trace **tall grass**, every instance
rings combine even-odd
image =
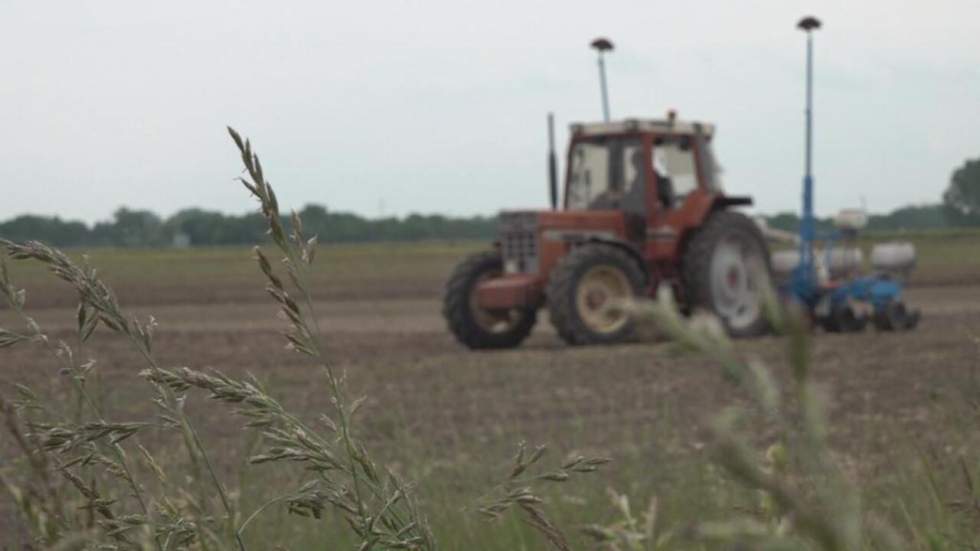
[[[72,400],[63,404],[16,384],[0,398],[0,414],[16,458],[0,467],[0,479],[28,537],[20,545],[35,549],[250,549],[273,543],[253,533],[268,515],[284,532],[308,532],[311,521],[329,535],[306,542],[311,546],[368,550],[455,548],[571,550],[578,545],[621,551],[680,549],[950,549],[976,540],[971,521],[978,511],[975,466],[964,459],[961,469],[969,491],[950,501],[937,483],[920,490],[934,468],[897,487],[910,493],[898,500],[902,514],[868,512],[853,480],[843,472],[828,441],[825,389],[813,381],[809,334],[801,315],[769,302],[770,315],[785,338],[792,387],[784,391],[766,365],[742,355],[711,317],[681,318],[667,293],[655,304],[635,305],[635,315],[654,320],[683,347],[714,359],[724,376],[751,396],[750,406],[721,410],[712,426],[712,469],[692,468],[691,485],[673,490],[697,496],[682,519],[663,509],[674,500],[672,495],[629,495],[610,489],[585,511],[594,518],[562,524],[561,503],[600,476],[621,481],[657,477],[657,472],[630,471],[604,457],[574,456],[549,460],[544,446],[520,445],[508,468],[491,484],[438,505],[418,482],[406,479],[370,451],[363,434],[364,398],[348,387],[344,373],[330,361],[329,337],[318,328],[311,283],[317,248],[316,236],[306,236],[298,215],[284,224],[276,196],[250,143],[229,129],[246,169],[241,182],[258,201],[277,254],[272,258],[257,247],[254,258],[285,323],[284,341],[319,369],[332,406],[313,423],[287,409],[258,379],[160,364],[154,349],[155,320],[129,317],[95,268],[41,243],[1,243],[9,258],[40,263],[74,290],[78,299],[75,338],[72,344],[52,337],[30,317],[26,292],[15,285],[0,258],[0,294],[20,320],[21,328],[0,328],[0,347],[30,346],[57,359]],[[107,411],[89,382],[98,365],[78,352],[100,326],[123,337],[143,363],[133,374],[144,382],[142,399],[154,402],[158,415],[149,419],[123,419],[120,411]],[[255,439],[244,472],[291,473],[269,477],[241,476],[238,488],[217,465],[227,450],[212,448],[187,412],[188,402],[207,396],[213,422],[235,422]],[[472,525],[478,515],[490,519],[485,527],[474,530],[476,540],[461,541],[453,528]],[[740,494],[741,510],[718,506],[716,486]],[[184,459],[174,459],[168,444],[179,443]],[[333,529],[338,518],[348,526],[344,534]],[[242,495],[263,495],[264,501],[252,503]],[[524,529],[538,536],[533,544],[524,538]],[[426,484],[452,485],[438,478]]]

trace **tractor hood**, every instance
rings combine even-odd
[[[499,215],[499,233],[501,237],[514,234],[538,234],[539,238],[547,240],[576,241],[583,241],[598,237],[618,239],[622,239],[626,234],[624,213],[618,210],[598,211],[558,211],[544,210],[540,211],[522,210],[520,211],[502,211]]]
[[[501,212],[499,216],[498,242],[504,264],[505,273],[547,273],[557,260],[566,253],[570,246],[593,240],[612,241],[622,240],[626,234],[624,214],[620,211],[509,211]]]
[[[542,300],[548,272],[575,246],[590,241],[622,241],[626,233],[625,214],[621,211],[544,211],[523,210],[519,211],[504,211],[499,214],[498,247],[503,265],[503,276],[486,281],[479,286],[478,302],[482,307],[490,309],[503,309],[539,305]]]

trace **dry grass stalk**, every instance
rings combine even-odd
[[[713,459],[742,485],[763,492],[766,515],[762,522],[754,518],[737,518],[729,522],[703,523],[697,531],[704,540],[749,542],[762,548],[805,548],[807,540],[828,551],[859,551],[869,540],[880,549],[896,549],[894,533],[881,522],[863,524],[859,498],[853,483],[845,477],[832,456],[828,442],[824,390],[812,380],[810,365],[810,335],[802,314],[792,309],[784,310],[771,293],[767,298],[767,307],[776,330],[788,333],[788,357],[796,385],[797,411],[788,411],[782,404],[778,386],[766,367],[760,361],[743,359],[716,323],[696,318],[690,321],[680,318],[669,291],[660,294],[658,303],[637,307],[641,314],[655,319],[676,340],[719,361],[730,381],[746,387],[765,421],[777,427],[777,441],[763,454],[755,453],[751,437],[742,433],[742,427],[753,424],[747,413],[737,408],[728,408],[711,425],[715,440]]]
[[[327,416],[328,425],[336,429],[340,445],[339,451],[327,445],[328,440],[272,409],[262,410],[269,405],[263,399],[257,409],[244,410],[275,427],[264,431],[273,446],[259,460],[263,462],[286,460],[307,461],[316,466],[317,479],[301,487],[291,501],[291,510],[317,516],[325,504],[330,504],[345,515],[351,527],[363,541],[362,549],[386,548],[431,549],[435,547],[431,534],[408,489],[392,472],[378,467],[353,433],[352,419],[363,401],[350,399],[342,379],[326,356],[309,286],[311,266],[315,258],[317,237],[305,237],[299,216],[293,213],[289,232],[280,218],[278,201],[274,191],[266,179],[258,156],[253,151],[250,143],[229,127],[229,133],[239,150],[248,178],[239,179],[259,202],[268,225],[270,237],[281,255],[280,264],[285,270],[289,285],[284,282],[260,248],[254,248],[257,263],[268,280],[267,291],[278,304],[289,325],[285,336],[290,347],[314,360],[323,368],[334,407],[335,416]],[[210,381],[185,372],[184,382],[211,390],[213,398],[220,398]],[[226,380],[219,383],[227,386]]]
[[[545,515],[543,507],[545,500],[538,496],[535,487],[541,483],[563,483],[578,475],[596,472],[600,466],[610,462],[607,458],[588,458],[579,455],[570,458],[557,467],[544,470],[532,470],[546,453],[546,446],[537,446],[529,454],[526,443],[522,442],[519,446],[508,476],[491,491],[490,495],[484,497],[478,509],[482,514],[492,519],[498,519],[506,512],[515,508],[522,514],[521,519],[545,537],[552,547],[560,551],[570,551],[567,535]]]
[[[57,420],[25,420],[22,412],[5,406],[3,412],[9,427],[27,426],[32,430],[23,440],[23,454],[31,459],[63,456],[54,467],[37,463],[39,481],[51,480],[50,472],[57,471],[81,496],[89,510],[101,515],[102,534],[130,546],[126,533],[138,527],[149,528],[155,548],[165,549],[177,544],[224,548],[221,533],[231,534],[232,545],[243,550],[242,530],[267,504],[241,524],[195,430],[183,411],[184,393],[194,387],[208,391],[217,401],[232,404],[248,419],[246,426],[262,431],[267,447],[250,460],[255,464],[286,461],[304,464],[316,476],[284,499],[293,513],[319,517],[327,505],[341,511],[363,542],[361,549],[434,549],[426,521],[419,515],[410,487],[383,468],[379,468],[353,434],[351,421],[363,401],[349,399],[342,379],[324,357],[308,285],[309,268],[315,258],[316,238],[304,238],[300,219],[294,215],[288,234],[278,215],[278,204],[249,145],[232,132],[252,180],[242,180],[260,201],[274,243],[279,247],[291,289],[278,277],[262,251],[256,248],[256,257],[269,282],[269,292],[282,306],[291,328],[286,337],[291,347],[314,358],[323,366],[336,414],[324,418],[338,438],[321,435],[288,413],[253,380],[237,381],[219,374],[209,375],[189,369],[170,370],[159,367],[153,354],[154,322],[125,317],[112,291],[87,264],[78,265],[62,252],[35,241],[22,244],[0,241],[10,258],[38,260],[75,289],[79,297],[77,320],[79,341],[86,342],[100,325],[127,337],[148,364],[141,374],[151,383],[163,426],[177,428],[183,436],[192,464],[202,467],[217,491],[224,511],[221,523],[225,528],[215,533],[211,528],[213,515],[206,496],[190,497],[194,492],[183,492],[183,506],[161,495],[148,504],[140,484],[134,477],[123,445],[148,423],[107,421],[87,392],[83,381],[94,364],[76,364],[70,345],[51,341],[34,321],[23,313],[27,293],[11,285],[5,265],[0,266],[0,290],[28,327],[26,334],[0,328],[0,348],[31,341],[43,343],[61,359],[63,368],[92,419],[78,424]],[[53,524],[44,520],[57,515],[43,509],[59,502],[59,491],[43,497],[37,491],[25,492],[4,477],[3,481],[25,511],[38,519],[36,533],[49,532],[51,545],[78,525],[60,517],[64,531],[46,529]],[[142,511],[137,515],[118,515],[112,509],[117,500],[105,497],[71,468],[88,470],[97,465],[107,475],[127,482]],[[146,448],[136,443],[141,457],[162,486],[168,479]],[[289,293],[300,295],[303,308]]]
[[[65,460],[60,468],[64,472],[76,465],[89,466],[96,457],[107,473],[127,481],[130,494],[139,504],[140,514],[127,516],[127,527],[136,527],[138,518],[152,532],[157,522],[151,518],[154,513],[131,467],[129,458],[120,443],[145,427],[148,423],[109,423],[85,387],[85,378],[94,366],[92,362],[79,364],[71,347],[63,341],[53,342],[23,310],[26,293],[13,287],[4,268],[0,273],[0,287],[10,306],[21,316],[30,332],[30,340],[41,343],[57,356],[62,365],[61,373],[71,381],[73,390],[95,421],[85,424],[74,424],[63,422],[33,424],[47,451],[62,453],[74,452],[82,442],[108,446],[106,453],[99,454],[89,449],[86,455]],[[8,255],[15,260],[35,260],[46,266],[55,276],[72,285],[80,299],[77,314],[77,331],[80,342],[88,341],[98,325],[125,336],[152,370],[160,369],[153,354],[153,331],[157,323],[151,318],[145,321],[125,316],[111,290],[87,262],[79,265],[62,252],[39,242],[19,244],[0,240]],[[153,384],[154,402],[161,408],[163,425],[179,429],[193,465],[204,465],[205,476],[200,468],[195,468],[195,480],[210,480],[219,495],[223,510],[224,532],[237,534],[234,524],[236,514],[199,438],[183,410],[183,401],[164,386]],[[196,485],[202,493],[198,503],[200,517],[209,519],[212,515],[203,485]],[[212,539],[214,535],[200,532],[199,540]],[[240,538],[235,536],[236,548],[245,548]],[[162,549],[164,544],[157,538],[154,547]]]
[[[598,549],[602,551],[658,551],[667,547],[675,536],[673,531],[663,529],[658,523],[658,501],[656,497],[650,499],[647,509],[639,519],[633,514],[628,496],[619,493],[609,488],[608,494],[614,508],[619,516],[618,520],[606,525],[591,524],[583,527],[582,532],[596,543]]]

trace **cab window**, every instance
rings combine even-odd
[[[658,186],[658,198],[668,209],[680,206],[688,194],[695,190],[698,186],[696,167],[693,148],[689,139],[659,140],[653,150],[653,169],[657,176]]]
[[[643,169],[643,150],[641,142],[636,139],[601,137],[577,142],[573,147],[571,154],[568,186],[566,196],[566,210],[623,210],[642,214],[645,210],[646,173]]]

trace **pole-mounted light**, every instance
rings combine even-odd
[[[807,54],[806,79],[806,174],[810,176],[812,168],[812,95],[813,61],[812,32],[821,28],[821,22],[816,18],[812,16],[806,16],[798,22],[797,27],[807,33]]]
[[[593,49],[597,50],[602,103],[604,119],[607,123],[610,119],[608,96],[604,60],[604,53],[614,49],[614,44],[609,40],[601,37],[592,41],[590,45]]]
[[[813,102],[812,86],[813,82],[813,31],[821,29],[821,23],[816,17],[806,16],[797,23],[797,27],[807,34],[806,66],[805,155],[805,172],[803,182],[803,207],[801,215],[800,255],[799,276],[795,283],[803,288],[813,288],[813,280],[815,276],[815,268],[813,248],[813,242],[815,238],[815,228],[813,200],[813,191],[814,181],[812,173],[812,138],[813,116],[812,112]]]

